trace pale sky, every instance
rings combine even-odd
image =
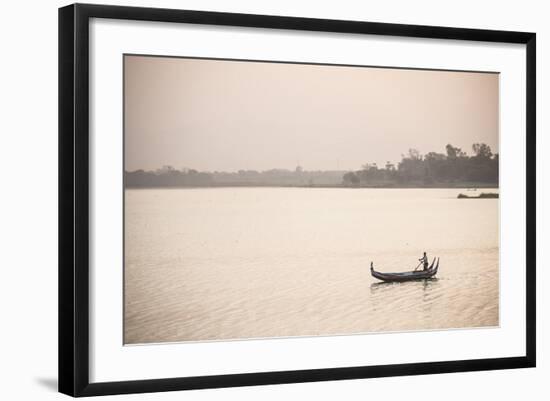
[[[168,164],[178,169],[185,167],[205,171],[267,170],[273,168],[294,169],[298,163],[306,170],[356,170],[369,161],[382,165],[387,161],[398,162],[409,148],[416,148],[423,154],[433,151],[445,154],[445,144],[450,143],[470,153],[472,143],[485,142],[498,152],[498,120],[499,74],[329,66],[132,56],[125,56],[125,167],[129,172],[138,169],[152,170]]]

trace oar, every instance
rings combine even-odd
[[[421,261],[415,268],[413,271],[416,271],[418,268],[419,267],[422,265],[423,261]]]

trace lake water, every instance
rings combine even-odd
[[[333,188],[206,188],[202,189],[171,189],[125,190],[125,343],[165,342],[345,334],[372,332],[484,327],[499,325],[499,199],[455,199],[462,189],[355,189]],[[430,258],[440,256],[440,268],[436,280],[391,284],[382,283],[370,276],[369,265],[372,260],[376,269],[385,272],[413,270],[425,250]]]

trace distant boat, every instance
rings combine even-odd
[[[426,279],[434,277],[437,273],[439,265],[439,258],[434,259],[430,267],[426,270],[413,271],[394,273],[385,273],[379,272],[375,270],[372,261],[370,268],[372,276],[380,280],[388,282],[399,282],[415,280]],[[438,260],[436,265],[436,259]]]
[[[456,197],[459,199],[497,199],[499,198],[499,194],[497,193],[482,193],[477,196],[469,196],[461,193]]]

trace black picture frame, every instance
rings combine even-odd
[[[536,33],[438,27],[260,15],[80,4],[74,4],[59,9],[59,279],[59,391],[72,396],[84,396],[181,390],[351,379],[534,367],[536,363],[536,262],[535,258],[536,230],[536,150],[536,86]],[[527,154],[526,177],[526,352],[524,356],[517,357],[387,365],[237,374],[112,382],[90,383],[89,378],[89,202],[89,102],[89,22],[91,18],[170,22],[179,23],[361,34],[525,44],[526,48],[526,150]]]

